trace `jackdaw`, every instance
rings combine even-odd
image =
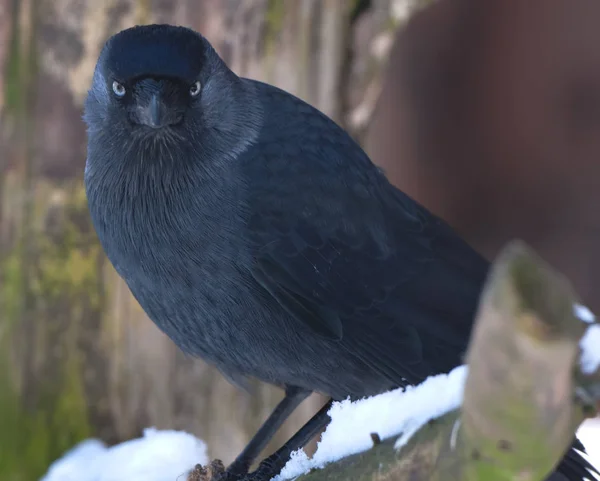
[[[208,361],[235,382],[250,376],[285,389],[285,397],[223,477],[229,479],[268,479],[279,471],[293,450],[303,446],[327,424],[330,401],[286,444],[249,475],[249,467],[285,419],[312,392],[320,392],[335,400],[368,396],[424,380],[429,375],[446,372],[460,364],[468,342],[476,308],[489,265],[445,223],[395,187],[349,135],[324,114],[294,96],[271,85],[236,76],[204,37],[190,29],[166,25],[132,27],[109,38],[101,52],[85,104],[88,141],[85,183],[92,220],[105,253],[147,314],[183,351]],[[583,480],[591,466],[572,448],[551,479]]]

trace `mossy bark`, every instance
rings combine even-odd
[[[136,23],[163,22],[185,24],[203,32],[238,74],[272,82],[301,96],[344,124],[353,105],[362,99],[362,69],[358,67],[370,55],[368,47],[389,24],[391,0],[376,0],[361,10],[362,27],[360,41],[356,37],[355,1],[345,0],[277,2],[254,0],[235,2],[185,0],[181,1],[112,0],[104,2],[77,0],[0,0],[0,22],[11,27],[0,31],[0,61],[1,109],[0,175],[0,478],[9,481],[31,481],[44,471],[50,462],[79,440],[92,434],[110,443],[137,436],[145,425],[189,430],[207,441],[212,453],[228,461],[237,454],[282,395],[277,389],[251,382],[252,396],[230,385],[217,371],[196,360],[185,357],[152,325],[104,257],[89,220],[82,182],[85,157],[85,128],[81,120],[81,107],[102,42],[112,33]],[[294,414],[273,442],[272,447],[281,443],[314,413],[321,400],[316,396]]]
[[[57,227],[62,236],[53,237],[39,225],[47,220],[47,199],[40,196],[44,190],[37,177],[36,124],[35,114],[39,80],[37,2],[30,0],[12,3],[10,46],[5,68],[5,96],[3,120],[13,128],[10,133],[11,147],[2,150],[10,154],[9,164],[2,165],[2,235],[1,266],[0,405],[0,478],[10,480],[31,480],[42,474],[49,462],[73,444],[91,433],[89,425],[80,366],[81,359],[74,350],[77,334],[74,329],[82,323],[87,296],[81,296],[81,275],[71,279],[72,266],[61,265],[62,261],[71,261],[79,248],[70,251],[76,230]],[[76,265],[82,269],[86,259],[81,255]]]

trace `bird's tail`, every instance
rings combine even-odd
[[[592,465],[581,453],[585,453],[585,449],[580,440],[576,438],[569,450],[561,460],[553,473],[547,479],[547,481],[578,481],[599,479],[600,473],[597,468]]]

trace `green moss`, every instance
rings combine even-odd
[[[537,426],[533,421],[540,415],[535,405],[515,400],[507,411],[505,406],[499,407],[497,416],[506,421],[502,428],[511,438],[504,449],[499,446],[497,437],[491,436],[481,433],[474,433],[471,443],[477,447],[477,452],[466,453],[472,460],[465,467],[465,479],[472,480],[485,479],[503,481],[509,481],[514,479],[514,474],[520,472],[527,466],[529,471],[523,474],[523,478],[532,480],[543,479],[551,472],[555,460],[561,455],[561,451],[556,451],[552,445],[552,440],[547,437],[548,429]]]
[[[268,0],[267,10],[265,15],[266,27],[266,32],[267,46],[274,43],[282,29],[285,15],[285,2],[282,0]]]
[[[266,25],[264,37],[265,59],[265,68],[267,80],[271,79],[276,59],[276,50],[277,40],[283,27],[286,5],[283,0],[268,0],[267,9],[265,15],[265,23]]]
[[[38,195],[42,184],[32,176],[31,164],[34,132],[31,114],[35,99],[35,86],[37,71],[36,5],[13,1],[12,30],[5,88],[6,112],[17,120],[16,125],[23,143],[17,146],[22,168],[15,183],[19,196],[27,199],[17,230],[18,240],[13,246],[3,246],[0,262],[0,481],[32,481],[39,478],[47,469],[50,463],[79,441],[89,436],[92,432],[82,367],[84,353],[80,352],[81,331],[89,316],[101,309],[97,268],[98,245],[92,235],[81,186],[66,192],[67,204],[61,211],[64,219],[57,231],[38,231],[34,228],[48,215],[47,195]],[[17,20],[25,15],[32,21],[27,29]]]
[[[0,478],[4,481],[29,481],[37,479],[46,471],[50,463],[79,441],[88,437],[91,432],[82,395],[82,385],[76,362],[72,361],[65,365],[65,371],[61,384],[40,386],[39,400],[33,408],[25,406],[25,402],[17,391],[14,380],[7,375],[10,364],[5,358],[0,363]]]
[[[0,342],[12,325],[8,324],[17,317],[22,308],[20,294],[22,292],[23,278],[19,260],[20,254],[16,248],[13,253],[7,256],[0,265],[2,272],[2,288],[0,291],[0,312],[2,315],[0,318]]]
[[[84,353],[81,349],[81,340],[88,320],[103,310],[103,298],[100,292],[101,268],[97,261],[100,250],[89,221],[82,186],[65,191],[66,204],[58,207],[62,214],[59,228],[50,232],[35,232],[30,247],[28,263],[34,267],[25,272],[22,268],[25,251],[19,244],[2,260],[2,283],[0,287],[0,480],[5,481],[29,481],[37,479],[46,471],[50,463],[79,441],[93,434],[83,375]]]
[[[21,14],[22,2],[13,1],[12,32],[9,40],[10,44],[5,83],[5,107],[7,113],[20,116],[25,115],[32,101],[31,90],[37,69],[36,40],[34,27],[29,31],[22,31],[19,20]],[[32,16],[32,12],[27,12]]]
[[[137,0],[136,5],[136,24],[146,24],[150,23],[151,17],[151,11],[152,9],[150,0]]]

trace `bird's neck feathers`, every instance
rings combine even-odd
[[[119,236],[116,230],[126,228],[141,238],[187,229],[204,229],[206,234],[217,230],[223,234],[224,219],[240,215],[240,205],[244,187],[237,171],[241,156],[256,142],[261,126],[260,108],[249,95],[245,104],[232,101],[227,106],[207,105],[206,118],[210,120],[198,130],[180,138],[175,134],[166,134],[162,137],[138,137],[120,134],[112,129],[89,129],[88,134],[88,157],[86,165],[85,180],[92,218],[100,236]],[[251,90],[252,84],[244,87]]]
[[[142,160],[121,158],[122,163],[109,170],[105,165],[98,168],[88,168],[86,175],[86,190],[90,212],[95,229],[107,255],[120,274],[126,278],[134,273],[128,271],[134,261],[144,266],[142,270],[144,276],[151,276],[167,266],[181,272],[190,267],[184,263],[192,251],[198,260],[222,251],[231,237],[231,232],[239,229],[243,213],[239,207],[240,187],[234,184],[235,175],[227,170],[236,168],[233,164],[224,162],[210,169],[202,165],[202,160],[180,159],[178,150],[177,155]],[[172,258],[161,256],[160,252],[167,252],[170,247],[179,255]]]
[[[107,194],[117,190],[117,186],[127,191],[121,193],[133,198],[141,195],[168,196],[170,192],[191,189],[215,188],[235,166],[239,159],[256,141],[262,127],[262,106],[256,99],[254,84],[236,77],[237,85],[218,82],[206,86],[208,101],[203,106],[203,116],[199,122],[192,118],[184,129],[165,130],[157,133],[148,130],[132,129],[124,119],[114,123],[88,116],[88,152],[85,176],[88,189],[103,190]],[[219,95],[211,95],[210,89],[221,88]]]
[[[200,222],[204,217],[216,214],[225,215],[231,211],[230,201],[237,188],[233,184],[235,164],[224,159],[215,151],[209,149],[200,153],[186,145],[182,145],[160,148],[139,145],[139,149],[129,149],[124,145],[120,154],[115,154],[112,160],[100,159],[100,153],[90,152],[85,176],[86,189],[94,222],[103,226],[109,232],[115,225],[138,231],[140,235],[152,234],[152,230],[170,224],[176,229],[179,222],[189,225],[193,221]],[[153,222],[160,222],[161,226],[153,225]],[[147,227],[148,233],[142,232]]]

